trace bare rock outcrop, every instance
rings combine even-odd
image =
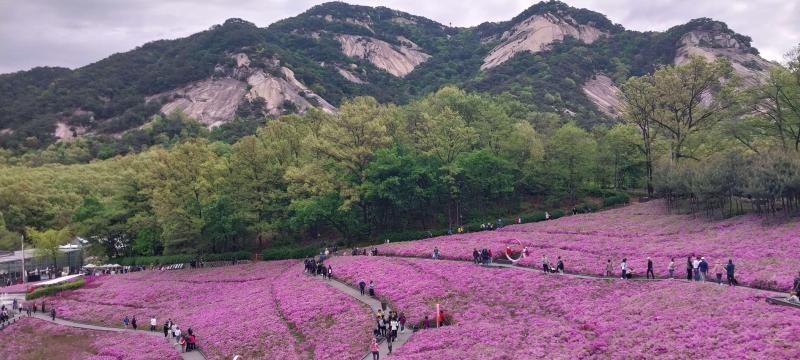
[[[395,17],[390,19],[390,21],[397,24],[406,25],[416,25],[417,21],[413,19],[409,19],[404,17]]]
[[[227,78],[213,78],[196,82],[163,95],[175,98],[161,107],[161,112],[167,114],[180,110],[200,122],[211,127],[219,125],[232,119],[239,104],[246,92],[246,84],[235,79]]]
[[[337,66],[336,68],[338,73],[343,77],[349,81],[358,84],[365,84],[366,82],[351,72],[347,70]]]
[[[68,140],[76,138],[86,133],[87,131],[85,127],[77,126],[71,126],[66,123],[62,121],[56,122],[56,128],[54,132],[54,136],[60,140]]]
[[[606,35],[606,33],[590,25],[579,24],[569,16],[561,17],[548,13],[540,15],[535,15],[515,25],[511,30],[507,31],[500,37],[501,43],[491,50],[484,60],[481,70],[489,69],[501,64],[520,52],[528,52],[535,53],[548,49],[549,45],[557,41],[561,41],[568,37],[575,38],[588,44],[593,42],[602,36]]]
[[[336,108],[319,96],[308,89],[295,78],[293,73],[290,69],[283,67],[281,70],[284,77],[278,77],[261,71],[257,71],[250,76],[247,81],[251,88],[247,95],[248,99],[254,99],[261,96],[266,102],[266,111],[272,115],[280,115],[285,102],[290,102],[294,104],[300,112],[304,112],[313,107],[318,107],[327,112],[335,112]]]
[[[620,91],[614,83],[612,79],[603,74],[597,74],[593,77],[586,81],[582,88],[584,93],[593,104],[603,113],[612,117],[619,116],[623,109],[623,102],[620,96]]]
[[[377,67],[384,70],[397,77],[403,77],[414,70],[415,67],[428,60],[431,56],[417,49],[412,48],[407,45],[398,46],[371,37],[351,35],[339,35],[335,38],[341,43],[343,53],[349,57],[365,59],[369,61]]]
[[[724,57],[729,59],[734,70],[742,79],[741,85],[745,87],[756,85],[764,81],[768,75],[768,69],[776,65],[750,52],[748,46],[740,42],[732,35],[726,32],[710,30],[697,30],[686,33],[682,38],[674,60],[674,64],[683,64],[689,61],[690,57],[695,56],[703,57],[709,61],[713,61],[717,58]]]

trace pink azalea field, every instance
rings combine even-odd
[[[154,359],[175,360],[181,359],[176,349],[161,337],[138,333],[121,333],[79,329],[54,324],[50,322],[33,318],[22,317],[17,323],[0,332],[0,341],[3,345],[0,355],[1,359],[12,360],[57,359],[66,360],[148,360]]]
[[[360,359],[365,353],[371,334],[371,313],[367,306],[327,285],[319,280],[303,274],[303,266],[295,261],[275,262],[264,262],[220,268],[170,271],[149,271],[101,277],[80,289],[62,293],[45,299],[49,306],[55,306],[59,317],[79,322],[121,327],[123,318],[136,316],[139,327],[148,327],[150,317],[155,316],[161,327],[169,317],[184,330],[191,326],[198,337],[198,347],[211,359],[228,359],[240,354],[246,359]]]
[[[395,350],[393,357],[400,359],[645,359],[654,358],[678,359],[701,358],[726,359],[788,359],[800,356],[800,311],[793,308],[770,305],[763,300],[769,293],[753,289],[674,281],[648,282],[629,282],[581,279],[518,269],[487,268],[459,261],[376,257],[337,257],[330,261],[338,277],[353,285],[362,279],[375,281],[377,296],[393,304],[395,308],[406,313],[411,323],[418,323],[424,315],[433,316],[437,302],[453,318],[453,325],[415,332],[408,342]]]
[[[687,256],[702,255],[709,263],[709,273],[714,273],[713,268],[718,262],[721,268],[732,258],[736,266],[736,277],[741,284],[770,289],[788,290],[800,267],[800,224],[796,221],[774,225],[765,225],[763,218],[750,215],[714,222],[686,215],[669,214],[660,200],[597,213],[572,216],[544,222],[507,226],[497,230],[439,237],[418,241],[397,243],[379,246],[380,253],[404,256],[430,257],[434,247],[439,247],[442,258],[471,260],[473,249],[489,248],[497,258],[507,246],[517,253],[527,246],[530,254],[518,264],[541,268],[541,256],[546,255],[553,264],[559,255],[564,259],[566,272],[599,275],[605,271],[607,260],[611,258],[614,272],[618,274],[620,261],[627,257],[630,267],[639,275],[645,275],[647,256],[652,258],[656,276],[667,277],[669,260],[675,258],[675,277],[686,277]]]

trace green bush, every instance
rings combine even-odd
[[[189,263],[196,260],[201,259],[204,261],[222,261],[243,260],[250,259],[251,256],[249,252],[243,251],[235,252],[201,255],[190,255],[186,254],[182,255],[151,256],[147,257],[130,257],[111,260],[123,266],[139,266],[162,265],[166,265],[184,263]]]
[[[630,199],[628,195],[624,193],[615,193],[617,194],[607,197],[603,198],[603,201],[602,205],[603,207],[607,207],[616,205],[621,204],[625,204],[629,203]]]
[[[320,248],[321,248],[319,244],[298,247],[286,246],[267,249],[262,252],[262,260],[274,260],[297,259],[315,256],[319,253]]]
[[[554,210],[550,213],[551,217],[551,219],[556,219],[564,216],[564,211],[560,209],[555,209],[557,210]]]
[[[589,202],[584,202],[575,206],[575,210],[579,213],[586,213],[593,212],[597,211],[598,207],[597,204],[596,204]]]
[[[434,230],[412,230],[400,232],[395,233],[385,234],[381,236],[381,240],[388,240],[391,242],[397,242],[417,240],[433,237],[448,235],[448,229],[436,229]],[[454,234],[456,229],[453,229]]]
[[[38,288],[31,292],[26,294],[25,299],[28,300],[33,300],[45,296],[49,296],[58,293],[62,291],[71,290],[77,289],[85,285],[86,281],[82,278],[75,281],[63,284]]]

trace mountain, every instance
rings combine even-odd
[[[333,113],[344,98],[368,94],[383,102],[403,103],[451,83],[472,91],[506,95],[524,102],[532,111],[555,113],[586,126],[611,120],[622,108],[615,86],[629,76],[645,74],[660,65],[682,63],[690,56],[727,57],[749,86],[759,82],[772,64],[759,56],[749,37],[734,32],[723,23],[706,18],[696,19],[663,32],[640,32],[627,30],[594,11],[574,8],[557,1],[537,3],[509,21],[483,24],[471,28],[449,27],[426,18],[382,7],[355,6],[340,2],[320,4],[299,15],[261,28],[239,18],[182,39],[156,41],[77,69],[39,68],[0,76],[0,146],[7,148],[39,147],[60,139],[89,134],[116,136],[147,124],[154,115],[179,110],[213,128],[237,118],[260,118],[305,111],[314,107]]]

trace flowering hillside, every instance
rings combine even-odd
[[[454,326],[419,331],[395,353],[399,359],[508,359],[553,358],[559,359],[610,358],[642,359],[655,357],[674,358],[710,357],[721,359],[768,358],[790,358],[800,353],[800,313],[795,309],[769,305],[764,300],[765,293],[758,290],[696,283],[670,282],[614,282],[578,279],[514,269],[492,269],[461,262],[375,257],[340,257],[331,261],[339,277],[352,284],[362,279],[375,281],[377,295],[391,302],[415,323],[426,314],[432,316],[437,302],[453,317]]]
[[[318,280],[302,275],[302,266],[294,262],[278,262],[262,262],[239,266],[181,271],[150,271],[103,277],[82,289],[44,299],[56,307],[59,317],[81,322],[102,324],[108,326],[122,326],[122,318],[136,316],[141,327],[147,325],[151,316],[155,316],[161,325],[170,317],[183,329],[190,327],[197,333],[199,346],[210,358],[229,358],[236,354],[248,358],[315,359],[354,359],[362,357],[366,350],[363,345],[369,341],[370,311],[363,305]]]
[[[177,350],[161,337],[144,334],[107,332],[72,328],[33,318],[22,317],[19,322],[0,332],[0,342],[3,346],[0,358],[7,360],[46,359],[81,360],[149,360],[153,359],[176,360],[181,358]]]
[[[669,260],[675,258],[675,277],[685,277],[687,256],[703,255],[713,268],[716,262],[725,263],[732,258],[737,268],[736,275],[740,283],[766,288],[789,289],[800,265],[800,256],[796,250],[800,245],[800,223],[796,222],[770,226],[762,224],[762,219],[754,216],[745,216],[714,222],[683,215],[666,214],[662,201],[656,201],[598,213],[571,216],[545,222],[507,226],[498,230],[440,237],[419,241],[390,244],[379,247],[382,253],[409,256],[430,256],[434,247],[439,247],[442,257],[454,259],[472,259],[472,249],[488,248],[500,255],[507,245],[518,251],[526,245],[531,255],[519,264],[539,267],[541,256],[546,254],[553,263],[558,255],[565,259],[566,271],[595,275],[603,273],[607,260],[611,258],[615,273],[619,271],[619,262],[627,257],[632,268],[643,276],[647,257],[653,257],[655,275],[667,277]]]

